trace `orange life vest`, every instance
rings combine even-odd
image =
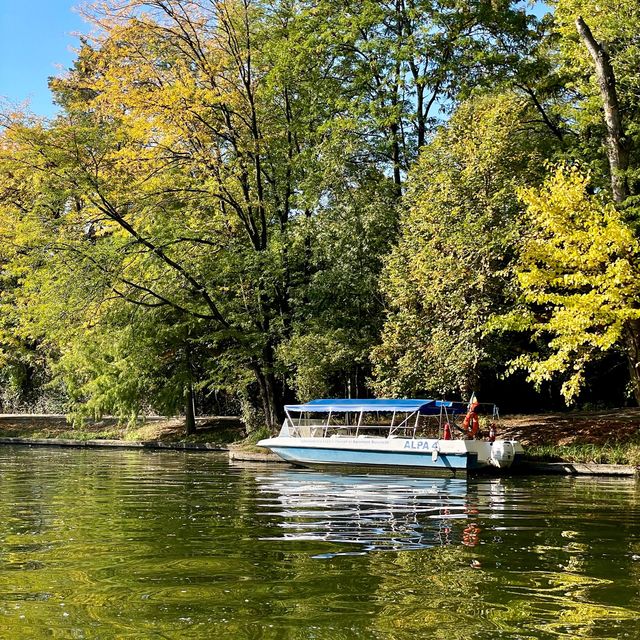
[[[474,438],[478,432],[479,428],[479,420],[478,416],[475,412],[475,405],[472,405],[463,422],[463,429],[466,435],[471,436],[469,437]]]

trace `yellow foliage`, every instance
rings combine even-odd
[[[620,345],[631,322],[640,318],[637,302],[640,298],[640,243],[620,212],[600,194],[589,194],[590,179],[576,167],[560,166],[540,189],[522,189],[519,195],[527,207],[530,228],[517,273],[524,301],[533,307],[535,319],[529,325],[538,339],[547,336],[551,356],[524,356],[515,361],[515,365],[528,368],[530,380],[538,384],[558,374],[566,378],[561,391],[568,404],[575,400],[584,383],[584,370],[587,363],[599,354]]]

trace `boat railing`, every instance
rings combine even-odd
[[[323,419],[298,419],[294,421],[289,420],[289,435],[296,437],[323,437],[326,425]]]
[[[373,437],[428,438],[440,439],[448,437],[459,438],[469,437],[462,425],[462,416],[468,414],[469,408],[464,402],[442,401],[425,401],[424,406],[412,406],[408,411],[402,406],[386,405],[384,409],[358,407],[356,403],[353,409],[342,406],[334,407],[330,406],[317,409],[308,405],[293,405],[285,407],[287,434],[293,437],[311,437],[316,438],[369,436]],[[481,431],[499,419],[497,406],[487,403],[475,403],[474,413],[480,416],[480,425]]]
[[[364,437],[369,436],[390,437],[411,437],[414,433],[415,429],[412,424],[373,424],[358,422],[351,424],[329,424],[326,420],[318,419],[297,419],[288,421],[288,432],[291,437],[321,437],[328,438],[333,436],[340,437]]]

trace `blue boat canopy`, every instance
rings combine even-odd
[[[442,407],[453,413],[461,413],[466,411],[466,403],[426,399],[317,399],[304,404],[294,405],[285,405],[285,411],[293,412],[328,413],[381,411],[385,412],[406,412],[413,413],[417,411],[424,415],[438,414]]]

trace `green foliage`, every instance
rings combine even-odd
[[[360,175],[358,185],[333,185],[331,205],[309,222],[309,232],[314,242],[309,248],[309,276],[307,284],[296,292],[300,297],[298,311],[294,316],[291,335],[278,349],[279,359],[289,372],[289,383],[300,399],[334,394],[341,396],[366,394],[365,383],[370,370],[369,351],[378,340],[381,327],[382,305],[378,292],[378,282],[384,256],[388,251],[397,231],[394,186],[379,173],[368,171]]]
[[[189,327],[166,318],[129,312],[121,312],[86,330],[66,345],[55,367],[55,372],[65,381],[71,404],[71,412],[78,420],[87,417],[98,418],[103,415],[112,414],[134,424],[138,416],[145,411],[168,415],[183,412],[185,404],[185,390],[194,377],[189,351],[194,348],[188,332]]]
[[[336,386],[336,380],[356,367],[365,364],[360,360],[366,351],[347,331],[339,330],[331,331],[325,328],[323,332],[298,334],[282,345],[279,354],[283,362],[290,367],[293,373],[291,383],[299,399],[304,402],[317,397],[329,396]],[[338,393],[348,393],[347,383]]]
[[[390,308],[381,345],[374,350],[377,379],[375,385],[378,393],[395,395],[429,393],[438,395],[452,392],[466,394],[478,386],[481,373],[495,370],[504,357],[502,343],[486,331],[487,322],[495,314],[510,307],[513,284],[512,269],[522,231],[522,209],[516,194],[518,187],[539,181],[550,143],[548,134],[544,129],[526,124],[532,115],[525,102],[513,94],[479,96],[463,104],[423,152],[412,174],[401,223],[401,236],[387,263],[383,286]]]
[[[271,437],[271,432],[267,426],[264,425],[254,431],[243,441],[242,440],[244,446],[249,448],[255,445],[259,440]],[[264,452],[265,450],[259,449],[260,452]]]

